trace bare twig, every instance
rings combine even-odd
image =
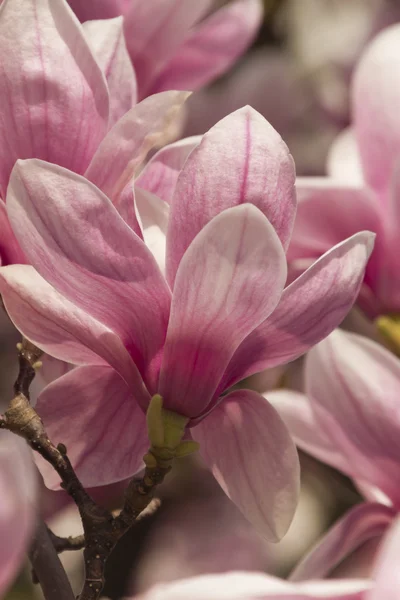
[[[53,544],[46,526],[43,521],[39,521],[29,552],[29,556],[35,575],[40,583],[44,596],[46,600],[76,600],[64,569],[61,563]]]

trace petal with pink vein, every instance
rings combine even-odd
[[[278,365],[289,362],[300,356],[331,332],[335,327],[339,325],[357,298],[364,275],[364,271],[374,243],[374,234],[367,232],[361,232],[334,247],[317,261],[298,278],[284,290],[280,303],[272,315],[249,335],[239,347],[231,361],[224,379],[224,385],[229,386],[250,375]]]
[[[18,162],[11,177],[7,203],[10,220],[21,232],[19,240],[34,266],[60,293],[118,334],[129,351],[143,376],[157,370],[155,364],[164,341],[169,313],[170,292],[154,258],[143,242],[125,223],[107,197],[85,178],[51,164],[35,160]]]
[[[104,77],[90,50],[78,21],[64,0],[5,0],[0,7],[0,54],[3,58],[0,67],[0,185],[0,197],[5,198],[8,180],[15,161],[19,158],[37,157],[58,164],[80,173],[85,171],[98,145],[107,131],[109,105],[108,92]]]
[[[160,377],[159,390],[164,399],[167,408],[190,417],[198,417],[209,404],[230,359],[241,341],[273,310],[280,298],[286,277],[286,262],[283,249],[273,227],[257,208],[248,203],[224,211],[209,222],[195,238],[184,255],[177,273]]]
[[[225,209],[245,203],[252,203],[264,213],[276,230],[279,237],[285,246],[289,241],[296,209],[294,164],[288,149],[279,135],[260,114],[250,107],[246,107],[231,114],[218,123],[204,135],[201,142],[190,154],[178,179],[173,199],[167,241],[167,275],[172,286],[181,258],[195,236],[211,219]]]

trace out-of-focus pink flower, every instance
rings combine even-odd
[[[295,448],[277,412],[258,393],[242,389],[231,391],[233,385],[251,374],[296,358],[333,330],[348,311],[358,293],[375,236],[363,231],[330,250],[286,290],[286,260],[284,249],[289,243],[296,208],[294,165],[287,148],[278,134],[257,112],[247,107],[227,117],[210,130],[190,153],[176,181],[171,204],[137,188],[135,195],[148,194],[147,219],[166,232],[166,280],[146,245],[126,223],[103,192],[85,178],[60,167],[36,160],[19,161],[13,171],[7,198],[8,214],[23,250],[39,273],[29,266],[9,266],[2,269],[0,289],[10,317],[26,337],[56,357],[81,366],[49,385],[37,403],[53,440],[64,439],[72,461],[86,485],[99,485],[128,477],[138,469],[148,444],[144,414],[154,393],[162,396],[165,408],[186,418],[192,438],[200,442],[201,454],[226,493],[262,533],[271,538],[282,537],[290,523],[298,496],[298,461]],[[175,149],[181,157],[182,143],[155,156],[149,168],[163,176],[174,172],[162,158],[166,152],[171,165]]]
[[[143,98],[156,92],[173,89],[186,90],[196,90],[223,73],[244,53],[254,39],[261,21],[263,12],[261,0],[236,0],[213,13],[209,14],[213,4],[212,0],[146,0],[69,0],[69,3],[81,21],[108,18],[123,14],[125,40],[138,82],[139,97]]]
[[[20,569],[35,525],[37,484],[35,470],[30,450],[26,443],[15,435],[5,431],[0,431],[0,538],[0,594],[1,598]]]
[[[400,311],[400,288],[398,238],[400,207],[399,199],[400,185],[400,121],[398,113],[400,98],[400,26],[395,25],[382,32],[370,45],[361,59],[354,78],[352,95],[353,105],[353,132],[343,133],[332,151],[330,162],[330,177],[323,179],[298,179],[297,186],[299,205],[296,223],[288,256],[294,267],[302,269],[304,265],[316,258],[334,243],[344,239],[361,228],[375,231],[377,235],[375,249],[368,265],[359,304],[371,318],[384,313],[395,313]]]
[[[122,37],[122,18],[86,25],[86,35],[95,41],[92,53],[82,27],[64,0],[5,0],[0,7],[0,124],[0,264],[22,263],[26,260],[9,225],[4,204],[10,173],[17,159],[40,158],[84,175],[101,188],[115,203],[127,201],[131,197],[130,182],[136,169],[152,146],[165,139],[166,132],[185,97],[184,92],[165,92],[147,99],[132,108],[136,101],[135,79]]]
[[[267,394],[269,398],[284,418],[298,446],[310,454],[340,470],[354,479],[367,501],[350,510],[331,530],[316,549],[295,571],[294,578],[320,577],[331,571],[344,558],[368,540],[382,535],[400,508],[400,489],[398,485],[400,470],[400,413],[398,409],[398,398],[400,391],[400,361],[380,345],[366,338],[337,330],[307,354],[305,371],[306,395],[284,390]]]
[[[355,579],[351,580],[311,581],[303,583],[292,583],[259,573],[246,573],[234,572],[221,575],[208,575],[156,586],[140,597],[136,595],[136,600],[195,600],[310,600],[323,598],[330,600],[398,600],[400,592],[400,582],[398,564],[398,557],[400,549],[400,520],[391,529],[380,552],[375,566],[372,580]]]

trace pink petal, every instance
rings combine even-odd
[[[141,380],[136,368],[118,336],[107,327],[73,304],[51,287],[30,265],[14,265],[0,269],[0,291],[8,313],[16,327],[30,340],[51,355],[61,360],[75,364],[88,364],[101,365],[107,363],[114,367],[128,383],[138,390],[142,389]],[[144,404],[149,397],[145,395]]]
[[[343,560],[368,540],[381,536],[394,518],[395,514],[394,510],[384,505],[369,503],[365,503],[350,509],[328,532],[322,539],[298,565],[291,574],[290,579],[296,581],[325,577]]]
[[[276,409],[288,428],[292,437],[299,448],[321,461],[334,467],[339,470],[345,470],[345,463],[346,459],[340,454],[340,448],[335,447],[330,440],[321,430],[318,422],[315,417],[312,404],[306,395],[287,389],[282,389],[269,392],[263,395]]]
[[[325,254],[297,279],[284,290],[281,301],[273,314],[248,336],[238,349],[231,361],[224,379],[224,385],[229,386],[246,377],[277,365],[289,362],[300,356],[331,332],[342,321],[357,297],[364,274],[364,270],[373,246],[374,235],[369,232],[362,232],[337,245]]]
[[[400,79],[398,75],[400,68],[400,25],[395,25],[386,29],[375,38],[365,52],[359,64],[354,78],[353,93],[353,109],[355,132],[361,157],[365,177],[367,182],[378,191],[382,192],[386,190],[390,180],[390,176],[400,151],[400,127],[397,113],[400,100]]]
[[[137,88],[136,77],[127,50],[124,38],[122,17],[115,18],[90,21],[84,24],[84,30],[98,63],[106,78],[110,95],[110,103],[109,126],[113,125],[137,103]]]
[[[268,221],[257,208],[248,203],[225,211],[210,221],[191,243],[182,260],[177,274],[160,377],[159,389],[168,408],[190,417],[199,416],[209,404],[228,363],[239,344],[273,310],[280,298],[286,277],[286,264],[283,249],[274,230]]]
[[[135,200],[134,183],[130,182],[125,187],[120,195],[115,199],[113,204],[125,222],[141,239],[143,239],[143,235],[140,224],[139,224],[135,208]]]
[[[85,487],[93,487],[108,484],[126,479],[136,473],[143,465],[142,459],[149,447],[144,413],[120,376],[112,368],[101,366],[88,366],[76,368],[46,387],[39,398],[36,408],[43,421],[51,439],[57,444],[61,442],[66,445],[71,462],[79,478]],[[60,479],[56,472],[42,459],[38,463],[46,484],[51,489],[59,489]]]
[[[201,136],[193,136],[168,145],[158,151],[151,159],[144,168],[142,172],[136,180],[136,185],[156,195],[161,198],[170,205],[174,193],[178,177],[190,153],[201,142]]]
[[[368,593],[367,600],[398,600],[400,592],[400,572],[398,566],[398,559],[400,551],[400,521],[398,517],[395,522],[385,537],[383,547],[380,551],[374,571],[374,577],[376,584],[375,588]]]
[[[0,545],[0,593],[2,598],[15,577],[23,566],[24,556],[28,548],[35,524],[36,510],[37,483],[31,450],[23,440],[10,432],[0,431],[0,438],[0,537],[2,541]]]
[[[156,376],[158,355],[163,344],[169,314],[170,292],[154,259],[142,240],[128,227],[108,199],[92,184],[82,177],[54,165],[33,160],[18,162],[11,177],[8,196],[9,217],[12,223],[17,224],[21,234],[19,240],[34,266],[55,288],[78,306],[118,334],[129,351],[143,376]]]
[[[315,599],[336,600],[363,600],[365,592],[373,585],[366,580],[354,580],[310,582],[294,585],[283,580],[262,573],[230,572],[216,575],[204,575],[157,585],[144,594],[127,600],[189,600],[241,600],[311,600]]]
[[[135,193],[135,201],[145,243],[153,255],[162,273],[165,274],[165,262],[166,238],[169,214],[169,206],[165,202],[155,195],[140,188],[136,188]]]
[[[330,149],[327,161],[327,168],[329,176],[336,180],[355,185],[362,186],[364,181],[359,151],[353,129],[347,128],[338,134]]]
[[[26,259],[11,228],[9,221],[5,204],[0,197],[0,266],[4,266],[10,264],[26,264]]]
[[[174,126],[183,104],[188,96],[188,92],[175,92],[171,91],[155,95],[141,102],[133,108],[121,119],[112,128],[98,148],[84,176],[90,180],[110,198],[114,200],[132,179],[136,170],[144,160],[149,151],[164,139],[169,129]]]
[[[328,436],[346,458],[346,472],[355,478],[376,486],[384,492],[396,506],[400,506],[400,496],[397,480],[400,467],[399,461],[400,451],[400,414],[398,410],[398,398],[400,390],[400,361],[383,347],[366,338],[337,330],[308,354],[306,369],[306,387],[314,408],[315,415],[320,427],[327,431]]]
[[[108,92],[104,78],[87,44],[80,26],[72,12],[63,0],[5,0],[0,7],[0,55],[8,59],[2,61],[0,73],[0,137],[2,141],[0,148],[0,195],[4,200],[8,181],[13,165],[18,158],[37,157],[66,167],[80,173],[84,172],[107,129],[108,113]]]
[[[365,281],[372,289],[376,289],[379,273],[382,269],[382,264],[385,260],[383,221],[379,206],[373,193],[369,190],[353,185],[327,178],[298,178],[296,184],[298,207],[294,229],[287,255],[289,262],[299,259],[317,258],[327,251],[334,245],[363,230],[374,231],[377,235],[376,244],[372,255],[367,265]]]
[[[196,2],[189,2],[185,0],[153,0],[149,3],[142,0],[131,0],[128,11],[125,17],[125,36],[128,50],[138,78],[140,97],[143,98],[152,93],[151,86],[163,67],[174,53],[177,47],[182,43],[191,27],[205,14],[212,4],[212,0],[196,0]]]
[[[192,151],[178,179],[172,205],[170,222],[167,241],[167,274],[172,285],[181,258],[195,236],[211,219],[225,209],[248,202],[258,207],[267,216],[285,247],[288,243],[295,214],[296,204],[294,187],[295,175],[293,161],[286,146],[279,135],[259,113],[248,106],[233,113],[215,125],[202,139],[200,145]]]
[[[272,541],[277,541],[285,534],[292,520],[298,501],[300,477],[297,451],[288,431],[276,410],[256,392],[245,390],[238,390],[230,393],[199,425],[192,429],[193,438],[200,443],[200,453],[226,494],[238,507],[259,533]]]
[[[236,0],[216,12],[201,23],[194,29],[165,66],[151,88],[155,91],[160,91],[168,89],[198,89],[229,69],[251,44],[261,23],[263,14],[263,8],[261,0]]]
[[[81,22],[97,19],[108,19],[119,16],[127,7],[130,0],[97,0],[93,1],[83,0],[68,0],[69,4]]]

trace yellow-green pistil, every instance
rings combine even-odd
[[[394,314],[396,315],[382,315],[378,317],[375,321],[378,330],[383,337],[384,337],[389,348],[396,356],[400,357],[400,315]]]
[[[197,450],[200,444],[190,440],[182,441],[187,423],[189,419],[172,411],[167,410],[162,408],[163,400],[159,394],[155,394],[152,398],[148,408],[146,417],[149,440],[151,445],[149,451],[144,457],[144,461],[147,467],[168,466],[173,459],[189,455]]]

